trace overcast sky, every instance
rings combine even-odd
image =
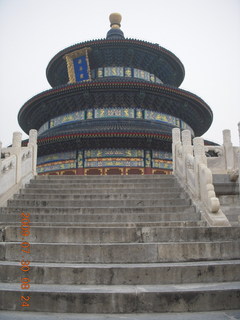
[[[56,53],[69,46],[83,41],[104,38],[109,28],[109,13],[118,12],[122,14],[122,30],[126,38],[134,38],[156,43],[174,53],[182,62],[185,68],[185,79],[180,87],[198,95],[211,107],[214,115],[213,123],[210,129],[204,134],[204,138],[222,144],[222,129],[231,129],[233,145],[239,145],[237,124],[240,120],[240,0],[114,0],[0,0],[0,118],[0,139],[6,147],[11,141],[13,131],[22,131],[17,122],[17,114],[22,105],[33,96],[50,88],[45,75],[47,64]],[[28,137],[23,133],[23,138]]]

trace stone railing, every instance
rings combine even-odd
[[[238,177],[239,173],[239,147],[233,147],[231,140],[231,134],[230,130],[223,130],[223,146],[205,146],[205,150],[207,157],[207,164],[208,166],[214,174],[228,174],[231,181],[236,181]],[[240,129],[240,122],[239,125],[239,131]]]
[[[212,173],[208,165],[208,161],[206,156],[206,152],[203,139],[198,137],[193,139],[193,146],[191,140],[191,134],[189,130],[185,130],[181,133],[179,128],[173,128],[173,142],[172,146],[173,158],[173,172],[178,179],[180,183],[188,193],[195,204],[201,211],[203,216],[211,226],[230,226],[228,220],[221,210],[219,200],[216,196],[214,190]]]
[[[27,147],[21,147],[21,142],[22,134],[18,132],[13,133],[13,137],[12,146],[7,148],[2,148],[2,143],[0,143],[0,152],[1,156],[0,163],[0,206],[6,205],[6,201],[32,178],[36,174],[37,148],[37,130],[30,130],[29,137],[29,142]]]

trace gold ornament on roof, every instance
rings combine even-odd
[[[121,14],[117,13],[113,13],[111,14],[110,14],[109,18],[111,25],[110,23],[111,28],[115,29],[119,29],[121,27],[121,23],[120,25],[122,18]]]

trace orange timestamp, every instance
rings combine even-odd
[[[29,236],[30,236],[30,213],[26,213],[22,212],[21,215],[21,237],[22,235],[21,250],[22,258],[20,262],[21,266],[20,269],[23,273],[23,275],[21,278],[21,289],[25,291],[29,290],[30,288],[30,279],[28,275],[28,271],[29,272],[31,267],[30,266],[29,255],[31,250],[29,241],[27,241]],[[30,296],[23,294],[22,294],[20,298],[22,308],[23,307],[29,307],[30,305]]]

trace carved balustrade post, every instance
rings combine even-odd
[[[239,142],[238,158],[238,176],[239,192],[239,199],[240,197],[240,123],[239,121],[238,126]]]
[[[22,134],[19,132],[14,132],[13,134],[12,143],[12,147],[15,148],[21,148]]]
[[[238,156],[238,163],[239,177],[240,175],[240,122],[238,123],[238,127],[239,141],[239,148],[238,151],[239,149]],[[239,188],[240,186],[240,177],[239,179]]]
[[[223,142],[224,152],[225,162],[227,173],[232,173],[234,170],[234,155],[233,146],[231,140],[231,134],[230,130],[226,129],[224,130],[223,131]]]
[[[15,132],[13,133],[12,144],[12,155],[13,153],[16,157],[16,179],[15,183],[18,183],[21,179],[21,160],[22,162],[21,155],[21,148],[22,134],[19,132]]]
[[[0,174],[1,176],[2,168],[2,162],[1,157],[2,147],[2,143],[0,140]]]
[[[188,130],[183,130],[182,133],[182,137],[183,155],[183,167],[184,173],[183,171],[184,178],[184,182],[186,185],[187,181],[187,169],[186,164],[187,166],[186,159],[188,154],[190,154],[192,155],[193,153],[191,141],[191,132]]]
[[[207,159],[205,153],[204,141],[202,138],[198,137],[197,137],[193,139],[194,153],[194,165],[195,183],[195,196],[198,198],[200,198],[200,185],[199,168],[200,164],[203,164],[207,166]]]
[[[177,174],[177,161],[176,157],[177,153],[176,152],[177,146],[181,144],[180,133],[180,129],[178,128],[173,128],[172,131],[172,153],[173,169],[173,174]]]
[[[32,171],[35,176],[37,173],[36,169],[37,163],[37,130],[33,129],[31,129],[29,133],[29,139],[28,146],[31,147],[32,157]]]
[[[197,137],[193,139],[194,151],[194,156],[196,160],[200,163],[207,165],[207,158],[205,152],[204,140],[202,138],[198,137]]]
[[[239,146],[240,144],[240,121],[238,124],[238,128],[239,138]]]

